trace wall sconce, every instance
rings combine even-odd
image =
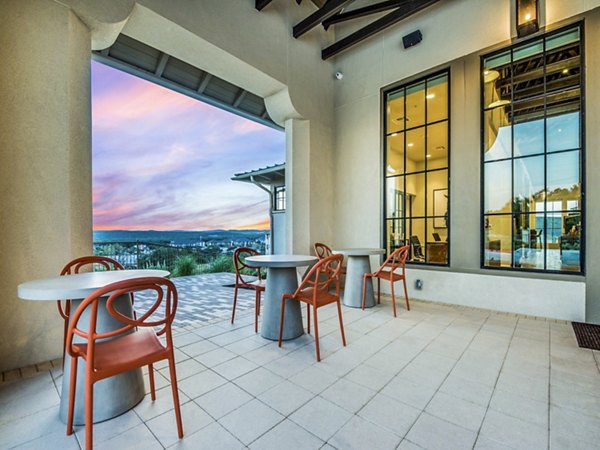
[[[517,36],[520,38],[536,32],[539,30],[539,0],[516,0],[516,12]]]

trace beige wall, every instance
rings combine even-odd
[[[451,267],[412,272],[417,276],[426,276],[433,280],[439,272],[495,275],[493,271],[480,270],[480,111],[479,54],[510,44],[514,18],[514,2],[507,0],[458,0],[451,2],[442,2],[372,38],[338,57],[334,66],[345,73],[344,79],[336,83],[335,100],[335,186],[338,198],[335,204],[336,235],[335,246],[382,245],[382,146],[381,89],[398,82],[412,79],[449,66],[451,71]],[[596,154],[598,110],[591,111],[600,99],[592,100],[600,95],[598,48],[600,24],[597,11],[586,14],[587,172],[593,174],[600,163]],[[510,277],[530,279],[531,289],[522,291],[522,296],[537,297],[539,314],[544,316],[544,299],[535,286],[534,279],[570,280],[585,285],[585,289],[574,289],[573,311],[580,311],[580,304],[586,301],[588,320],[600,322],[600,287],[591,256],[600,251],[600,243],[587,234],[587,279],[581,276],[510,273]],[[549,28],[576,20],[577,15],[600,6],[600,1],[578,1],[546,0],[543,20]],[[600,186],[591,174],[587,178],[587,225],[591,231],[600,205],[596,196]],[[403,50],[400,37],[416,29],[423,31],[423,42],[412,48]],[[459,275],[455,282],[464,288],[464,294],[478,299],[474,304],[485,306],[485,292],[470,290]],[[556,317],[565,313],[548,310],[546,315]],[[415,292],[423,298],[433,294]],[[352,183],[348,183],[348,174],[353,174]],[[340,34],[349,32],[341,28]],[[503,309],[501,304],[492,307]],[[570,317],[580,317],[577,312]]]

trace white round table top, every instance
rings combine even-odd
[[[252,256],[245,258],[247,264],[254,266],[277,268],[290,268],[310,265],[318,261],[317,257],[309,255],[291,255],[266,255]]]
[[[385,253],[385,249],[379,248],[350,248],[348,249],[336,249],[331,251],[335,254],[342,254],[348,256],[365,256],[383,254]]]
[[[77,299],[84,298],[97,289],[112,283],[134,278],[147,277],[166,277],[171,273],[164,270],[117,270],[113,271],[87,272],[30,281],[18,285],[17,292],[19,298],[26,300],[46,300],[69,299]]]

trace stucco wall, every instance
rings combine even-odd
[[[418,298],[453,302],[503,310],[503,302],[485,295],[486,283],[493,283],[513,301],[504,304],[504,310],[544,316],[582,319],[587,307],[587,320],[600,322],[600,285],[593,260],[589,257],[600,250],[599,244],[588,232],[587,239],[587,276],[511,273],[480,270],[480,128],[479,55],[497,47],[509,45],[513,34],[514,2],[507,0],[457,0],[450,2],[441,2],[361,44],[356,48],[339,56],[335,62],[335,68],[344,72],[344,78],[335,84],[335,187],[337,195],[335,203],[336,246],[346,247],[382,244],[382,143],[381,88],[450,66],[451,75],[451,268],[413,270],[426,280],[426,287],[437,286],[441,289],[452,289],[452,293],[427,289],[410,293]],[[597,11],[586,13],[587,173],[592,175],[600,162],[594,154],[599,131],[594,125],[599,113],[591,97],[598,96],[598,15]],[[578,19],[577,15],[600,6],[600,1],[575,1],[547,0],[542,11],[545,15],[542,21],[549,28]],[[599,207],[596,193],[600,186],[589,174],[587,180],[587,224],[590,231]],[[423,31],[423,42],[412,48],[403,50],[401,37],[416,29]],[[512,279],[519,286],[519,290],[507,289]],[[547,280],[546,289],[539,290],[539,280]]]

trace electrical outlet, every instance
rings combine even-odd
[[[421,279],[417,279],[415,282],[415,289],[420,290],[423,288],[423,281]]]

